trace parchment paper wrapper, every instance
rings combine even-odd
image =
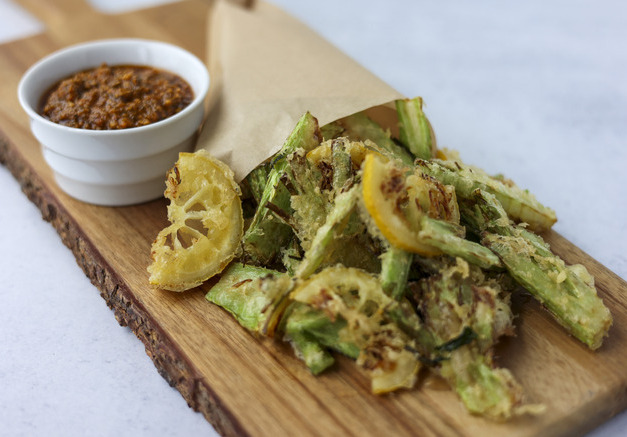
[[[259,164],[279,150],[302,115],[309,110],[318,120],[321,125],[372,107],[386,103],[403,96],[350,58],[298,20],[271,4],[257,1],[248,9],[225,1],[216,1],[213,6],[209,22],[208,63],[212,82],[209,100],[209,114],[198,140],[197,149],[203,148],[232,168],[238,181],[242,179]]]

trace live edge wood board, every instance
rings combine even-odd
[[[517,314],[517,337],[504,341],[498,348],[498,363],[511,369],[523,386],[530,400],[547,404],[547,413],[539,417],[525,417],[501,425],[468,415],[453,393],[425,377],[416,389],[378,397],[369,393],[369,383],[348,360],[341,359],[332,371],[313,378],[288,347],[277,341],[255,338],[219,308],[206,302],[200,289],[180,294],[153,290],[146,284],[150,245],[159,230],[166,224],[166,202],[161,200],[133,207],[107,208],[84,204],[67,197],[55,184],[16,98],[16,87],[21,76],[32,63],[48,53],[72,43],[107,37],[143,37],[173,42],[204,58],[208,3],[193,0],[115,16],[98,13],[80,0],[59,0],[52,2],[21,0],[23,6],[47,24],[45,33],[0,46],[0,160],[20,183],[26,196],[40,208],[44,219],[50,221],[122,325],[128,325],[142,341],[160,374],[184,396],[191,408],[201,412],[222,435],[391,435],[498,436],[575,435],[584,433],[627,407],[627,284],[556,233],[545,235],[553,248],[568,263],[583,263],[596,278],[599,292],[615,318],[609,337],[599,352],[592,352],[569,336],[534,302],[523,302],[524,297],[515,298],[514,309]]]

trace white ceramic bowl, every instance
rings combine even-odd
[[[179,47],[163,42],[138,39],[110,39],[79,44],[63,49],[45,57],[33,65],[23,76],[18,87],[18,99],[30,118],[31,130],[41,145],[44,158],[53,171],[58,185],[68,194],[82,201],[100,205],[117,206],[141,203],[158,198],[163,194],[166,173],[176,160],[179,152],[190,151],[193,147],[197,131],[204,117],[204,101],[209,89],[209,74],[204,64],[195,56]],[[194,100],[182,111],[164,120],[144,126],[117,130],[92,130],[68,127],[47,120],[37,112],[43,94],[55,83],[80,71],[98,66],[103,63],[110,65],[135,65],[150,66],[177,74],[189,83],[194,93]]]

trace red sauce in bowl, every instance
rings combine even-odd
[[[172,73],[150,67],[129,65],[110,66],[103,64],[99,67],[79,72],[55,84],[43,97],[40,106],[40,115],[56,123],[71,127],[96,130],[115,130],[143,126],[163,120],[179,112],[189,105],[193,99],[193,92],[189,84],[182,78]]]

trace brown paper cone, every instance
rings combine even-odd
[[[210,112],[200,135],[197,147],[209,150],[212,155],[226,163],[234,170],[237,180],[243,179],[252,169],[279,150],[301,116],[307,111],[311,112],[322,125],[362,110],[386,103],[403,96],[296,19],[273,5],[259,1],[248,8],[217,0],[211,13],[209,35],[209,66],[211,77]]]

